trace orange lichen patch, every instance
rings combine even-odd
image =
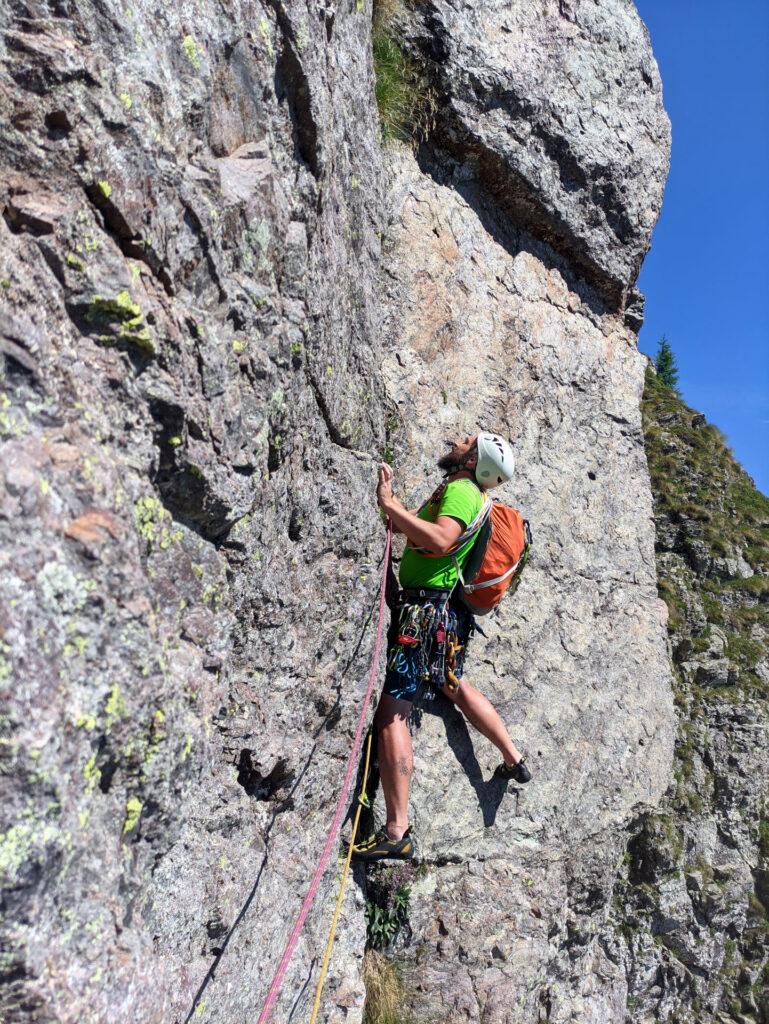
[[[67,526],[65,530],[65,535],[86,545],[95,545],[99,546],[107,540],[106,534],[110,535],[115,539],[120,539],[121,532],[114,518],[107,512],[95,508],[86,511],[76,520]]]

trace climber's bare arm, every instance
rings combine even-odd
[[[439,516],[435,523],[419,519],[413,511],[407,510],[393,494],[391,482],[393,474],[391,467],[384,462],[380,469],[377,491],[377,499],[380,506],[391,519],[395,531],[404,533],[409,540],[433,554],[442,555],[448,552],[462,533],[463,525],[459,520],[449,516]]]

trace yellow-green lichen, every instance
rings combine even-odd
[[[153,547],[157,546],[164,550],[172,543],[180,540],[183,536],[182,531],[173,531],[168,527],[172,522],[171,516],[163,506],[159,500],[151,496],[146,496],[138,500],[134,508],[134,521],[139,534]]]
[[[75,723],[77,728],[83,728],[89,731],[94,729],[96,726],[96,720],[94,716],[89,714],[82,714]]]
[[[84,271],[84,266],[82,262],[74,255],[71,253],[67,255],[66,260],[67,264],[72,267],[76,270],[80,272]]]
[[[183,41],[183,45],[184,51],[188,59],[196,70],[199,70],[200,66],[200,59],[198,53],[196,44],[193,36],[187,35]]]
[[[101,778],[101,771],[96,765],[96,759],[97,755],[95,751],[83,769],[83,775],[86,781],[85,792],[91,794]]]
[[[0,684],[4,684],[5,680],[10,678],[12,671],[12,665],[10,661],[6,659],[5,655],[9,655],[11,652],[11,646],[0,640]]]
[[[234,340],[232,345],[233,351],[237,353],[241,352],[245,349],[246,345],[243,341]]]
[[[22,437],[28,428],[29,424],[26,418],[18,409],[13,409],[10,414],[5,412],[11,405],[11,401],[4,392],[0,396],[0,436],[8,437],[13,436]]]
[[[35,847],[40,847],[58,837],[60,833],[57,827],[48,823],[38,830],[37,824],[24,822],[13,826],[5,833],[0,836],[0,875],[12,876],[17,874],[19,868],[33,859]]]
[[[124,835],[133,830],[138,823],[143,806],[142,802],[137,797],[133,797],[126,802],[126,816],[123,831]]]
[[[112,193],[112,188],[106,180],[99,180],[97,184],[100,191],[105,198],[109,198]]]
[[[107,335],[103,336],[106,342],[121,341],[133,344],[150,354],[154,354],[156,350],[154,341],[148,328],[144,323],[144,316],[138,303],[133,302],[128,291],[124,290],[113,299],[93,294],[86,317],[87,321],[101,324],[116,323],[120,327],[114,339]]]
[[[127,112],[131,110],[132,105],[132,101],[129,92],[124,92],[120,94],[120,98]]]
[[[182,762],[186,761],[187,758],[191,752],[193,743],[192,741],[192,737],[189,733],[186,738],[186,743],[184,749],[182,753]]]
[[[124,700],[120,692],[119,686],[116,681],[112,686],[105,708],[106,722],[108,728],[120,720],[124,720],[130,717]]]
[[[261,17],[259,23],[259,31],[266,44],[268,54],[271,59],[274,55],[274,52],[269,25],[268,24],[264,17]]]
[[[89,638],[85,636],[79,635],[73,638],[73,644],[76,649],[78,654],[81,656],[85,653],[89,643]]]

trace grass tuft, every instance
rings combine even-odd
[[[375,0],[372,27],[372,42],[375,78],[375,94],[380,117],[382,143],[386,145],[394,141],[417,142],[427,134],[432,123],[437,106],[433,92],[421,67],[403,46],[398,21],[405,12],[404,0]]]
[[[396,967],[388,958],[371,948],[365,955],[363,965],[363,975],[366,991],[366,999],[363,1016],[363,1024],[406,1024],[407,1019],[403,1014],[404,987]]]

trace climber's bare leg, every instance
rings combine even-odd
[[[411,702],[382,693],[374,721],[378,732],[378,757],[380,776],[386,807],[386,829],[391,839],[401,839],[408,823],[408,796],[410,780],[413,770],[413,758],[411,738],[407,723],[408,716],[411,710]]]
[[[470,684],[465,675],[460,678],[457,692],[451,693],[445,685],[441,692],[455,703],[475,728],[498,748],[508,766],[517,763],[522,759],[500,717],[488,699]]]

